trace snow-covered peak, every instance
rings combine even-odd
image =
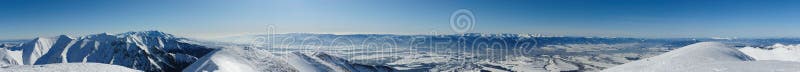
[[[80,38],[83,39],[98,40],[113,40],[117,38],[116,36],[105,33],[100,33],[102,34],[98,34],[88,35]]]
[[[29,42],[23,44],[23,46],[16,48],[12,48],[9,50],[21,50],[22,52],[22,60],[23,64],[29,65],[33,64],[41,57],[50,51],[51,48],[63,49],[67,45],[65,44],[72,42],[70,41],[74,41],[74,39],[68,36],[64,35],[59,35],[61,36],[51,37],[40,37],[36,38]]]
[[[173,35],[158,31],[136,31],[132,32],[127,32],[119,34],[116,35],[123,36],[137,36],[152,37],[158,37],[171,38],[175,37]]]
[[[65,35],[60,35],[58,36],[57,37],[57,38],[62,39],[74,39],[72,37]]]
[[[139,32],[129,32],[118,34],[111,34],[105,33],[89,35],[77,38],[74,38],[64,35],[52,37],[39,37],[14,48],[10,48],[10,50],[21,50],[21,59],[18,60],[27,65],[35,65],[61,63],[85,63],[89,62],[96,63],[101,63],[119,65],[135,69],[146,71],[178,71],[184,68],[213,49],[201,46],[182,42],[183,38],[176,38],[172,35],[157,31],[143,31]]]
[[[680,48],[657,56],[632,62],[617,66],[605,70],[603,71],[610,72],[656,72],[669,71],[675,69],[687,69],[692,67],[699,63],[710,63],[720,61],[748,61],[752,60],[752,58],[724,44],[715,42],[702,42]]]
[[[88,35],[81,38],[93,39],[98,40],[102,40],[120,38],[127,38],[131,37],[148,38],[150,37],[155,38],[175,38],[175,36],[174,35],[158,31],[130,31],[132,32],[127,32],[116,34],[112,34],[104,33]]]
[[[87,35],[80,38],[88,39],[91,39],[102,40],[119,38],[134,37],[148,37],[165,38],[175,38],[174,35],[169,34],[158,31],[130,31],[132,32],[127,32],[116,34],[103,33],[97,34],[95,34]],[[63,35],[59,36],[60,37],[67,37],[69,36]],[[69,38],[71,38],[70,36]]]
[[[47,41],[54,40],[69,39],[75,39],[71,37],[66,35],[58,35],[60,36],[46,37],[38,37],[33,39],[33,41]]]

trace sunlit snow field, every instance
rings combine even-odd
[[[510,34],[477,34],[455,35],[373,35],[366,34],[358,35],[300,34],[277,34],[275,35],[258,35],[242,36],[219,39],[219,41],[242,45],[243,47],[267,51],[276,55],[286,54],[292,52],[302,52],[306,53],[323,52],[347,59],[360,64],[388,66],[401,71],[535,71],[598,71],[626,63],[658,55],[688,45],[700,42],[722,42],[734,47],[745,47],[744,49],[761,49],[755,47],[767,47],[773,44],[786,43],[796,43],[797,41],[786,40],[782,41],[775,41],[768,39],[739,39],[741,40],[690,38],[656,39],[638,38],[584,37],[535,37]]]
[[[596,37],[540,36],[528,34],[476,34],[438,35],[405,35],[357,34],[345,35],[323,34],[269,34],[236,36],[216,39],[196,39],[176,37],[169,34],[156,31],[145,31],[143,32],[130,32],[119,34],[101,34],[79,37],[60,36],[52,37],[43,37],[32,40],[3,40],[0,52],[0,71],[55,71],[59,70],[78,71],[85,71],[89,69],[70,67],[88,67],[112,65],[108,70],[159,71],[175,71],[194,72],[211,71],[234,72],[261,72],[265,71],[292,72],[314,72],[335,71],[339,72],[356,71],[378,72],[389,71],[413,72],[470,71],[510,71],[533,72],[571,71],[582,71],[595,72],[599,71],[618,72],[626,72],[647,71],[660,72],[670,70],[664,68],[680,68],[684,71],[797,71],[792,67],[799,67],[796,63],[800,62],[799,55],[800,39],[785,38],[781,39],[725,39],[703,38],[632,38]],[[674,67],[685,66],[706,66],[702,68]],[[752,65],[772,68],[746,68]]]

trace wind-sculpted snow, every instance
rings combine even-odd
[[[787,71],[800,71],[800,63],[794,62],[770,61],[757,61],[749,56],[725,44],[714,42],[703,42],[701,43],[697,43],[668,52],[661,55],[627,63],[604,70],[604,72],[671,72],[676,71],[683,72],[687,71],[692,72],[705,72],[709,71],[722,72],[769,72],[780,71],[778,72]]]
[[[43,37],[37,38],[29,42],[25,43],[21,46],[13,49],[20,49],[22,52],[22,62],[26,65],[36,65],[62,63],[99,63],[119,65],[145,71],[178,71],[184,68],[213,49],[191,44],[181,42],[187,39],[174,37],[172,35],[156,31],[145,31],[143,32],[128,32],[114,35],[105,33],[85,36],[77,38],[73,38],[63,35],[51,38]]]

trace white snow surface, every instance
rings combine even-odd
[[[200,72],[205,71],[226,72],[256,72],[256,71],[253,65],[248,64],[248,62],[241,60],[245,60],[242,58],[238,58],[241,56],[236,56],[232,55],[231,51],[222,51],[218,50],[212,52],[206,56],[200,59],[183,70],[185,72]]]
[[[183,70],[183,72],[203,72],[207,71],[222,72],[328,72],[332,71],[337,72],[374,72],[391,71],[391,68],[383,66],[373,66],[357,64],[336,56],[330,55],[323,52],[310,52],[306,53],[296,52],[270,52],[266,50],[246,47],[234,44],[229,45],[225,44],[208,44],[214,46],[219,46],[219,49],[203,57]]]
[[[72,38],[67,37],[69,36],[62,35],[61,36],[55,37],[41,37],[34,39],[34,41],[29,42],[23,45],[22,48],[23,55],[22,56],[23,59],[22,60],[23,64],[27,65],[31,65],[35,63],[40,57],[44,55],[50,51],[50,48],[53,48],[53,45],[58,45],[57,42],[67,42],[72,41]]]
[[[687,46],[656,56],[620,65],[603,70],[603,72],[777,72],[796,71],[800,71],[800,63],[783,61],[756,61],[749,56],[727,45],[716,42],[702,42]]]
[[[11,66],[0,68],[0,72],[143,72],[138,70],[128,68],[123,66],[106,64],[96,63],[57,63],[55,64],[35,65],[19,65]]]
[[[0,66],[21,65],[38,65],[64,63],[99,63],[119,65],[139,70],[150,71],[179,71],[205,53],[213,49],[206,49],[205,47],[182,43],[184,39],[175,37],[169,34],[156,31],[143,31],[141,32],[129,32],[118,34],[98,34],[90,35],[74,38],[64,35],[53,37],[40,37],[15,47],[7,48],[1,52],[2,62]]]
[[[748,55],[756,59],[757,60],[770,60],[789,61],[800,62],[800,45],[791,45],[775,44],[775,45],[764,48],[746,47],[739,49],[739,50]]]
[[[291,67],[286,63],[270,53],[262,50],[246,49],[240,46],[224,44],[205,44],[211,46],[219,46],[220,49],[211,52],[198,60],[192,64],[190,64],[187,68],[183,69],[183,72],[211,72],[209,71],[218,72],[297,72],[297,70]]]
[[[20,60],[21,58],[21,51],[12,51],[4,48],[0,48],[0,67],[4,67],[14,65],[22,65],[22,61]]]

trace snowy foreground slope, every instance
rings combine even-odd
[[[603,70],[603,72],[791,72],[800,71],[800,62],[776,61],[757,61],[751,57],[731,47],[721,43],[713,42],[702,42],[680,48],[660,55],[624,64]]]
[[[104,64],[96,63],[60,63],[56,64],[35,65],[24,65],[10,66],[2,68],[0,68],[0,72],[141,72],[143,71],[136,70],[121,66],[115,65]]]

